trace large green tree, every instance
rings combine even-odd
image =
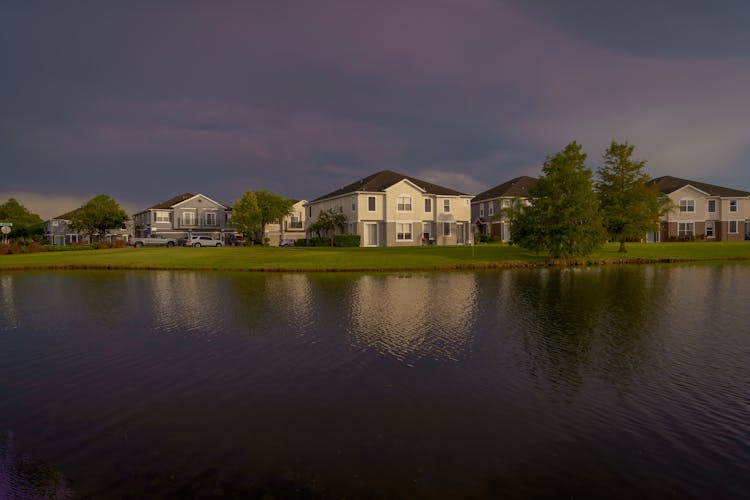
[[[255,235],[265,236],[267,224],[279,222],[290,213],[293,203],[292,201],[274,193],[262,189],[253,191],[246,191],[240,199],[235,202],[232,211],[232,220],[235,227],[247,237]]]
[[[626,243],[627,239],[640,238],[646,233],[657,228],[659,217],[665,209],[665,198],[654,185],[647,184],[651,177],[645,172],[645,161],[632,159],[634,145],[613,141],[603,155],[604,163],[598,169],[599,180],[597,189],[604,225],[611,238],[621,243],[617,252],[627,252]]]
[[[10,236],[24,238],[43,234],[43,220],[36,214],[32,213],[23,205],[13,198],[11,198],[5,203],[0,206],[0,222],[9,222],[13,224]]]
[[[120,229],[125,228],[125,223],[128,218],[126,213],[112,197],[102,194],[93,198],[79,208],[72,212],[69,227],[75,231],[88,234],[91,236],[104,236],[109,229]]]
[[[547,252],[552,258],[570,258],[588,255],[606,241],[606,235],[599,212],[598,198],[593,188],[592,173],[585,165],[586,154],[582,152],[581,146],[574,141],[554,155],[547,157],[542,168],[543,174],[529,192],[532,204],[513,212],[511,218],[511,234],[513,242],[532,251]]]
[[[329,209],[320,212],[316,221],[310,226],[309,231],[320,232],[329,236],[330,236],[330,243],[333,247],[335,230],[339,229],[343,231],[347,221],[346,215],[339,211],[334,209]]]

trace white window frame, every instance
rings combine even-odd
[[[155,211],[155,222],[158,223],[169,223],[170,221],[169,212],[167,211]]]
[[[506,198],[502,200],[502,206],[506,208],[510,207],[511,205],[511,200],[510,200]]]
[[[428,240],[432,238],[432,224],[428,222],[423,222],[422,225],[422,236],[427,235],[427,237],[426,237]]]
[[[484,207],[484,203],[480,203],[479,206],[479,215],[480,217],[484,217],[485,211]]]
[[[707,240],[708,239],[715,239],[715,221],[706,221],[706,227],[705,232]]]
[[[413,223],[409,222],[396,222],[396,241],[413,241]],[[408,231],[406,230],[408,225]]]
[[[182,217],[183,225],[185,226],[196,226],[197,216],[196,211],[186,211],[182,213]],[[188,222],[188,218],[190,218],[190,222]]]
[[[412,197],[406,194],[397,196],[396,201],[397,203],[396,208],[397,212],[412,212]]]
[[[678,229],[677,234],[678,238],[686,236],[690,236],[695,237],[695,222],[678,222]],[[689,227],[689,233],[688,230],[688,225]]]
[[[715,213],[716,211],[716,200],[714,199],[711,199],[707,200],[707,212],[710,213]]]
[[[452,200],[446,198],[446,199],[443,200],[443,212],[446,213],[450,213],[451,211],[451,205],[450,201]]]
[[[738,220],[729,220],[728,223],[728,234],[738,234],[739,232],[739,224]],[[734,226],[734,229],[731,227]]]
[[[445,237],[450,237],[451,235],[451,223],[449,222],[443,222],[442,225],[443,223],[442,235]],[[446,234],[446,230],[447,228],[447,232]]]
[[[494,214],[494,202],[492,201],[490,201],[488,205],[488,214],[491,218]]]
[[[432,199],[430,198],[426,198],[424,199],[425,203],[424,208],[425,213],[432,213]]]
[[[205,214],[205,218],[206,226],[218,226],[218,220],[217,213],[215,212],[206,212]],[[213,218],[212,222],[208,219]]]
[[[739,204],[738,200],[736,199],[733,199],[729,200],[729,212],[734,213],[738,212]]]
[[[368,211],[371,212],[375,212],[376,210],[376,197],[374,196],[368,196]]]
[[[693,199],[684,198],[679,201],[679,209],[681,213],[695,213],[695,200]]]

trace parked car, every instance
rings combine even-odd
[[[191,246],[195,247],[208,246],[221,247],[223,243],[219,240],[214,239],[208,236],[193,236],[187,239],[186,246]]]
[[[279,245],[279,246],[284,247],[294,246],[294,240],[292,239],[281,239]]]
[[[177,245],[177,240],[172,238],[168,238],[163,235],[157,234],[153,234],[149,236],[141,238],[133,238],[127,243],[130,245],[135,247],[152,246],[161,246],[172,247]]]

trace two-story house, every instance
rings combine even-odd
[[[89,235],[80,233],[72,230],[69,226],[71,221],[78,209],[77,209],[44,221],[44,232],[45,238],[49,244],[61,246],[75,244],[83,244],[90,243],[91,239]],[[134,228],[132,219],[125,220],[125,228],[119,229],[109,229],[103,237],[103,241],[112,242],[119,241],[126,243],[133,234]]]
[[[428,244],[449,245],[470,243],[471,207],[471,195],[388,170],[383,170],[306,203],[306,223],[308,227],[315,222],[322,211],[332,209],[343,213],[347,220],[346,234],[361,234],[361,246],[371,247],[384,246],[404,246]]]
[[[231,244],[235,231],[231,226],[231,207],[221,204],[202,194],[185,193],[145,209],[133,215],[136,237],[144,237],[157,233],[172,238],[183,238],[193,236],[210,236],[227,244]]]
[[[660,220],[660,233],[657,237],[662,241],[689,240],[730,241],[750,240],[750,192],[736,189],[717,186],[701,182],[668,176],[654,178],[650,183],[655,184],[660,191],[668,196],[674,207]]]
[[[471,202],[471,220],[475,223],[479,234],[488,234],[504,242],[510,241],[510,223],[508,211],[517,203],[529,203],[529,190],[536,184],[537,178],[522,176],[510,180],[476,195]]]
[[[268,238],[270,245],[276,246],[283,242],[290,242],[299,239],[304,239],[306,235],[306,213],[305,206],[308,200],[290,200],[292,203],[292,207],[289,213],[280,221],[271,224],[267,224],[265,238]]]

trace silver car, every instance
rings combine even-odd
[[[207,246],[222,247],[222,242],[207,236],[193,236],[187,239],[186,246],[191,246],[196,247]]]

